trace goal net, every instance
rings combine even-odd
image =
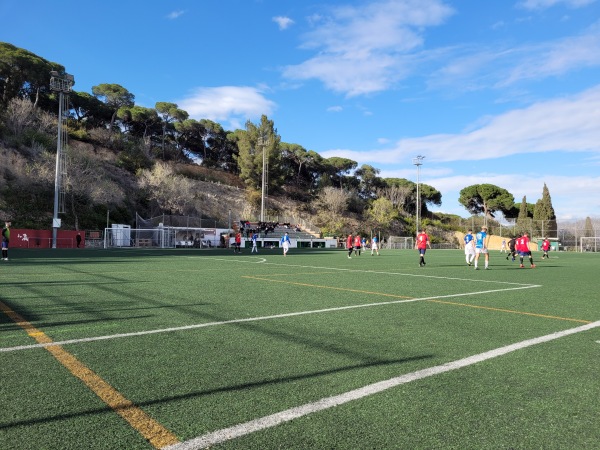
[[[104,248],[123,248],[142,247],[165,248],[176,248],[176,231],[171,228],[160,228],[134,229],[127,227],[125,228],[106,228],[104,235]]]
[[[410,249],[414,248],[414,237],[389,236],[387,243],[386,248],[391,249]]]
[[[596,252],[600,251],[600,237],[580,237],[580,252]]]

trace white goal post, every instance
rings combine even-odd
[[[171,228],[135,229],[127,227],[122,227],[118,228],[106,228],[104,235],[104,248],[129,248],[133,247],[176,248],[175,230]]]
[[[412,237],[394,236],[390,236],[385,247],[389,249],[414,249],[414,238]]]
[[[580,252],[596,252],[600,251],[600,237],[580,237]]]

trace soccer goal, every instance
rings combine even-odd
[[[580,252],[596,252],[600,251],[600,237],[580,237]]]
[[[139,247],[162,248],[176,248],[175,230],[171,228],[137,229],[132,229],[127,226],[122,228],[106,228],[104,235],[104,248],[124,248]]]
[[[410,249],[414,248],[414,237],[390,236],[387,242],[386,248],[391,249]]]

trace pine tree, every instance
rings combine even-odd
[[[553,208],[549,191],[545,183],[544,184],[542,198],[536,202],[533,217],[534,225],[536,233],[541,237],[551,236],[555,237],[558,233],[558,229],[557,225],[555,212]]]

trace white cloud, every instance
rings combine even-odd
[[[550,191],[553,207],[558,219],[582,218],[590,215],[595,211],[600,210],[600,177],[568,176],[560,176],[524,177],[521,173],[503,174],[493,172],[468,176],[435,177],[425,171],[421,172],[425,176],[423,182],[431,185],[443,193],[442,206],[439,210],[463,216],[468,213],[464,207],[458,203],[459,193],[464,187],[482,183],[482,177],[486,178],[485,182],[505,188],[514,195],[515,203],[520,203],[524,195],[529,203],[534,203],[541,198],[544,182]],[[414,174],[409,178],[414,179]]]
[[[327,111],[330,112],[341,112],[343,109],[343,107],[338,105],[339,106],[332,106],[327,108]]]
[[[287,17],[279,16],[273,17],[273,21],[278,24],[280,30],[284,30],[291,26],[294,22],[293,20]]]
[[[176,19],[182,15],[183,15],[185,11],[181,10],[177,10],[170,13],[166,16],[167,18],[172,20]]]
[[[526,108],[517,109],[495,116],[487,116],[474,127],[463,133],[425,136],[400,140],[392,147],[374,149],[360,152],[348,149],[329,150],[320,153],[325,158],[336,156],[348,158],[362,164],[370,164],[382,168],[380,176],[416,179],[416,169],[412,164],[412,158],[419,153],[426,156],[425,164],[421,168],[421,181],[430,184],[443,193],[443,204],[439,211],[465,216],[466,210],[458,203],[459,191],[467,186],[484,182],[494,184],[509,190],[518,202],[525,196],[530,203],[535,203],[541,196],[543,183],[547,184],[557,216],[561,219],[579,218],[587,216],[600,209],[600,176],[578,175],[576,167],[597,167],[600,160],[600,92],[600,85],[575,95],[536,103]],[[580,153],[573,157],[573,167],[565,167],[569,158],[568,153],[562,158],[564,173],[549,173],[536,162],[548,156],[551,151],[555,156],[565,152],[583,152],[589,157],[582,157]],[[526,169],[508,166],[506,157],[523,154],[512,161],[526,161]],[[459,162],[461,168],[454,173],[451,163]],[[540,157],[528,158],[525,155],[538,153]]]
[[[523,109],[517,109],[489,119],[481,127],[462,134],[443,134],[399,140],[394,148],[381,152],[375,151],[370,154],[370,159],[381,162],[397,162],[405,159],[406,155],[425,154],[429,158],[441,161],[482,160],[523,153],[536,153],[550,151],[571,151],[600,152],[600,129],[597,125],[600,121],[600,85],[574,96],[541,102]]]
[[[262,114],[270,115],[276,107],[275,103],[265,97],[261,90],[253,87],[235,86],[224,86],[220,87],[204,87],[194,90],[191,95],[177,102],[180,108],[188,112],[191,117],[198,119],[209,119],[215,121],[228,121],[230,125],[238,126],[248,120],[259,118]]]
[[[539,102],[523,109],[516,109],[494,117],[486,117],[482,124],[461,134],[440,134],[414,138],[401,139],[391,148],[366,151],[357,151],[346,149],[327,150],[322,153],[324,157],[339,156],[355,160],[361,163],[368,162],[374,164],[385,165],[409,162],[414,155],[421,154],[426,155],[428,159],[437,162],[484,160],[520,154],[556,151],[600,153],[600,129],[597,125],[600,121],[600,85],[574,96]]]
[[[585,33],[579,36],[568,37],[558,41],[520,49],[523,56],[516,66],[511,70],[506,79],[502,80],[500,85],[506,85],[523,80],[537,80],[553,76],[559,76],[571,71],[589,67],[600,67],[600,27],[596,25]]]
[[[516,4],[520,7],[531,10],[537,10],[549,8],[556,5],[563,4],[567,6],[572,8],[576,8],[583,7],[595,2],[597,0],[524,0]]]
[[[440,0],[409,0],[401,1],[387,0],[356,7],[347,6],[332,9],[330,17],[311,18],[311,23],[315,24],[315,29],[304,36],[303,48],[318,51],[317,55],[297,65],[286,66],[283,73],[285,77],[298,80],[320,79],[329,89],[352,96],[366,94],[383,90],[407,74],[402,56],[422,45],[424,29],[429,26],[442,24],[454,11]]]
[[[490,46],[486,48],[479,48],[475,46],[469,46],[441,49],[434,56],[440,64],[443,60],[450,61],[436,70],[433,70],[427,82],[430,89],[451,88],[456,92],[478,90],[489,88],[501,88],[512,87],[525,81],[531,82],[548,78],[562,76],[568,73],[587,68],[594,68],[600,66],[600,27],[598,23],[580,34],[553,41],[522,45],[510,48]]]

